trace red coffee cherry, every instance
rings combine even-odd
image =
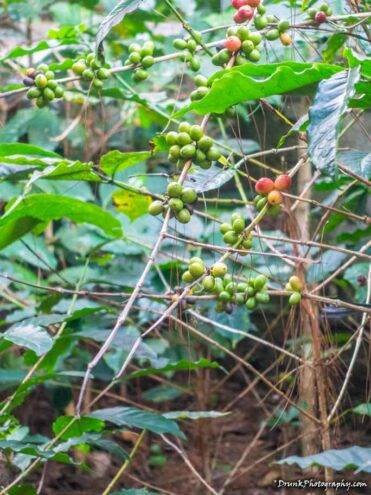
[[[247,3],[248,0],[232,0],[231,3],[232,6],[237,10],[241,7],[248,4]]]
[[[264,177],[260,179],[256,183],[255,187],[255,191],[259,194],[265,195],[271,192],[274,188],[274,183],[270,178]]]
[[[272,190],[268,195],[267,199],[269,204],[272,205],[278,205],[282,203],[283,199],[282,195],[279,191],[275,190]]]
[[[247,21],[252,19],[254,13],[253,9],[250,6],[246,5],[240,8],[233,17],[235,22],[239,24]]]
[[[326,13],[322,11],[318,11],[315,16],[314,18],[315,22],[319,24],[327,21],[327,17]]]
[[[241,47],[241,39],[236,36],[230,36],[225,40],[224,45],[227,50],[233,53],[234,52],[238,51]]]
[[[291,177],[290,176],[286,174],[281,174],[283,175],[280,175],[275,179],[274,184],[275,189],[280,191],[287,190],[291,187],[292,181]]]
[[[259,6],[261,2],[261,0],[246,0],[246,4],[253,8],[255,8]]]

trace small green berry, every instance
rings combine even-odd
[[[270,41],[278,40],[280,33],[278,29],[269,29],[265,34],[266,39]]]
[[[146,69],[151,67],[154,65],[155,61],[154,57],[150,55],[148,55],[143,58],[141,62],[142,66]]]
[[[215,161],[219,159],[221,154],[220,153],[216,148],[212,147],[207,151],[206,155],[208,160],[213,161]]]
[[[90,80],[94,79],[94,72],[90,69],[85,69],[82,74],[82,77],[85,79]]]
[[[27,97],[28,99],[32,99],[39,98],[41,95],[42,94],[40,90],[34,87],[35,88],[30,88],[27,93]]]
[[[254,280],[254,288],[259,291],[265,286],[267,282],[267,278],[263,275],[258,275]]]
[[[232,224],[232,227],[235,233],[239,234],[240,233],[245,229],[245,222],[243,218],[238,218],[234,220]]]
[[[282,33],[288,30],[290,26],[290,22],[286,20],[285,20],[278,22],[278,29],[280,33]]]
[[[156,216],[160,214],[164,211],[164,207],[162,202],[159,200],[154,200],[149,206],[148,211],[150,215]]]
[[[198,148],[202,151],[208,152],[207,151],[212,147],[213,143],[212,139],[211,138],[207,136],[203,136],[198,142]]]
[[[226,232],[223,237],[223,241],[227,244],[232,245],[236,244],[238,240],[238,235],[232,230],[227,232]]]
[[[178,198],[171,198],[168,203],[171,210],[171,211],[175,212],[179,212],[183,209],[184,205],[182,200]]]
[[[256,307],[256,302],[255,297],[251,297],[249,298],[248,298],[245,304],[245,305],[247,309],[252,310]]]
[[[224,263],[220,262],[218,262],[214,264],[211,270],[211,274],[215,277],[224,277],[227,272],[228,268],[227,267]]]
[[[189,159],[194,157],[196,153],[196,148],[193,144],[190,144],[183,146],[180,151],[180,156],[185,159]]]
[[[179,124],[178,129],[179,132],[184,132],[189,134],[189,133],[191,129],[191,124],[187,123],[189,122],[184,121]]]
[[[167,144],[171,146],[176,144],[177,143],[178,133],[174,131],[171,131],[167,133],[165,139]]]
[[[188,204],[192,204],[196,202],[198,198],[195,189],[189,188],[184,188],[181,196],[181,200],[185,203]]]
[[[141,82],[145,80],[149,77],[149,74],[146,70],[142,69],[137,69],[133,74],[133,78],[135,82]]]
[[[301,301],[301,294],[298,292],[294,292],[289,298],[289,304],[292,305],[296,305],[300,303]]]
[[[181,145],[179,146],[184,146],[190,144],[191,144],[192,140],[188,132],[180,132],[177,137],[177,144]]]
[[[226,234],[228,232],[232,230],[232,228],[231,224],[225,223],[223,223],[221,224],[219,229],[222,234]]]
[[[139,52],[141,48],[139,44],[135,43],[131,43],[133,44],[130,44],[129,49],[128,47],[129,53]]]
[[[130,63],[134,64],[138,64],[141,60],[141,56],[139,52],[133,52],[129,55],[128,59]]]
[[[206,87],[208,83],[208,79],[204,76],[200,75],[196,75],[194,79],[195,85],[198,87],[202,87],[202,86]]]
[[[173,40],[173,45],[176,50],[183,50],[187,48],[187,42],[184,40],[180,38]]]
[[[256,49],[255,49],[251,51],[248,56],[249,60],[253,62],[257,62],[259,61],[261,56],[259,51]]]
[[[168,184],[167,189],[167,194],[170,196],[168,197],[176,198],[180,198],[182,193],[183,189],[181,184],[177,182],[172,182]]]
[[[193,39],[189,39],[187,43],[187,49],[192,53],[194,53],[195,52],[197,47],[197,42]]]
[[[190,213],[188,209],[185,208],[176,214],[176,218],[180,223],[185,224],[190,222],[191,218],[191,217]]]
[[[187,271],[183,273],[182,277],[182,281],[185,283],[191,283],[193,280],[193,278],[190,272],[188,271]]]
[[[38,74],[35,78],[35,84],[37,88],[42,89],[46,88],[48,81],[45,75],[43,74]]]
[[[44,89],[43,94],[44,98],[49,101],[51,101],[55,98],[55,94],[53,90],[47,87],[47,88]]]
[[[198,125],[193,125],[190,129],[189,133],[191,138],[195,141],[198,141],[203,137],[204,133],[202,127]]]
[[[189,265],[189,271],[195,280],[196,279],[200,277],[204,274],[206,270],[204,264],[199,262],[194,262]]]
[[[262,304],[266,304],[270,301],[270,297],[268,293],[265,291],[259,291],[255,294],[255,298],[257,302]]]
[[[179,159],[180,155],[181,148],[178,145],[174,145],[170,147],[169,152],[169,156],[170,156],[174,159]]]

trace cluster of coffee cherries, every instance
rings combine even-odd
[[[289,281],[286,285],[286,290],[292,293],[289,298],[289,304],[293,306],[299,304],[301,300],[301,292],[303,288],[303,285],[301,280],[297,276],[294,276],[290,277]]]
[[[309,19],[311,19],[315,21],[315,23],[319,24],[323,23],[327,21],[327,17],[331,16],[333,13],[332,9],[330,7],[327,3],[322,3],[319,7],[318,9],[309,9],[308,12]]]
[[[125,65],[135,65],[135,69],[132,75],[133,80],[136,82],[140,82],[145,80],[149,77],[149,73],[147,69],[153,66],[155,62],[154,56],[155,44],[151,41],[147,41],[141,46],[137,43],[132,43],[129,47],[129,55],[125,62]]]
[[[212,139],[204,134],[202,127],[198,125],[192,125],[187,122],[179,123],[178,132],[171,131],[166,134],[166,142],[170,147],[168,157],[169,161],[176,163],[183,163],[188,160],[192,160],[192,162],[204,169],[207,169],[211,167],[212,163],[220,158],[221,154],[213,144]]]
[[[212,59],[213,64],[219,66],[224,66],[230,59],[232,55],[236,56],[235,61],[235,65],[241,65],[245,63],[247,59],[253,62],[258,62],[260,58],[260,53],[259,46],[262,40],[261,34],[257,32],[252,32],[245,26],[240,26],[238,27],[230,27],[227,31],[227,37],[224,43],[224,48],[219,51]]]
[[[160,214],[164,214],[170,208],[171,213],[179,222],[185,224],[190,222],[193,211],[192,204],[196,202],[198,198],[196,190],[192,188],[184,187],[178,182],[175,181],[168,184],[166,197],[163,201],[159,200],[153,201],[150,205],[148,211],[151,215],[156,216]]]
[[[254,17],[255,12],[255,8],[257,8],[258,12],[262,11],[265,12],[265,8],[261,4],[261,0],[232,0],[231,5],[236,9],[236,13],[234,14],[233,18],[236,24],[241,24],[250,20]]]
[[[38,108],[42,108],[48,105],[52,101],[58,98],[62,98],[64,95],[64,90],[55,79],[55,75],[53,71],[50,70],[48,64],[40,64],[37,69],[31,68],[27,69],[25,77],[23,80],[24,85],[30,88],[27,93],[28,99],[36,101],[36,105]]]
[[[201,65],[199,58],[195,54],[198,46],[202,41],[202,35],[197,31],[193,31],[193,37],[189,36],[185,38],[178,38],[173,41],[173,45],[176,50],[183,50],[180,57],[187,65],[192,71],[196,72],[200,69]]]
[[[209,93],[210,89],[209,79],[202,75],[198,75],[194,77],[194,82],[196,86],[196,89],[190,93],[190,98],[192,101],[196,101],[201,99]]]
[[[237,246],[247,250],[251,249],[253,241],[252,236],[252,232],[245,236],[244,230],[246,226],[246,222],[242,215],[238,213],[233,213],[229,223],[222,223],[220,226],[220,231],[223,235],[223,241],[228,245],[233,246],[237,245]]]
[[[290,176],[286,174],[282,174],[277,177],[274,181],[267,177],[263,177],[256,182],[255,186],[255,190],[258,195],[254,199],[254,203],[259,212],[261,211],[267,203],[272,207],[276,207],[279,208],[279,206],[283,201],[283,197],[281,191],[288,190],[291,186],[292,180]]]
[[[72,66],[72,70],[76,75],[81,76],[83,80],[91,81],[95,88],[100,89],[103,87],[103,81],[110,77],[110,71],[108,67],[103,67],[102,63],[97,58],[94,53],[89,53],[85,58],[81,58],[75,62]]]

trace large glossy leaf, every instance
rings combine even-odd
[[[99,27],[96,37],[96,45],[97,51],[105,38],[109,33],[113,27],[119,23],[124,18],[126,14],[131,12],[137,9],[144,0],[123,0],[118,3],[110,13],[103,20]]]
[[[45,330],[37,326],[31,325],[20,325],[18,324],[11,327],[5,332],[0,337],[19,346],[27,348],[35,352],[39,356],[44,354],[50,350],[53,344],[53,340]]]
[[[234,68],[221,71],[215,74],[212,78],[213,82],[210,92],[201,100],[193,103],[179,111],[176,115],[182,115],[191,110],[203,115],[210,113],[222,113],[228,108],[236,104],[275,95],[283,94],[301,88],[301,95],[305,87],[330,77],[341,70],[339,66],[319,63],[303,63],[286,61],[281,63],[271,64],[258,64],[248,63]]]
[[[112,237],[120,237],[122,234],[120,222],[109,213],[98,206],[94,204],[84,202],[73,198],[50,194],[36,194],[28,196],[24,199],[13,209],[8,213],[6,212],[0,219],[0,250],[21,237],[39,224],[53,220],[58,220],[65,217],[77,223],[87,223],[95,225],[100,228],[108,235]]]
[[[327,174],[333,174],[336,168],[335,162],[337,150],[337,143],[339,132],[341,128],[341,119],[347,109],[349,99],[354,95],[355,89],[355,83],[359,80],[360,74],[360,68],[358,66],[348,71],[343,71],[320,83],[318,89],[314,102],[309,111],[310,124],[308,128],[308,137],[309,141],[308,150],[309,155],[312,162],[315,167]]]
[[[127,152],[121,152],[118,150],[113,150],[106,154],[101,157],[99,165],[103,172],[110,176],[122,170],[140,163],[148,159],[151,155],[150,151]]]
[[[371,153],[367,153],[360,151],[348,151],[343,151],[338,153],[337,158],[337,162],[345,166],[356,174],[368,180],[371,176]]]
[[[147,195],[142,194],[131,191],[121,189],[114,192],[112,199],[115,206],[120,212],[128,216],[130,220],[134,220],[147,213],[148,212],[148,208],[152,201],[151,197]]]
[[[176,422],[161,415],[131,407],[119,407],[108,408],[95,411],[88,416],[110,422],[118,426],[134,427],[136,428],[148,430],[157,434],[162,434],[169,433],[179,437],[184,438],[184,436]]]
[[[322,253],[319,262],[311,265],[308,271],[307,281],[310,283],[318,282],[322,280],[331,273],[335,271],[343,262],[348,256],[344,253],[329,250]]]
[[[340,471],[346,469],[351,469],[371,473],[371,448],[354,446],[344,449],[333,449],[317,454],[304,457],[291,456],[277,462],[280,464],[297,464],[303,469],[313,466],[322,466],[334,469],[336,471]]]
[[[205,192],[220,188],[224,184],[231,180],[234,174],[234,170],[232,168],[222,169],[214,165],[213,164],[210,168],[205,170],[199,167],[195,168],[187,177],[185,181],[185,186],[194,188],[198,192]]]

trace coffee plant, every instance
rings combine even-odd
[[[370,2],[358,1],[275,0],[181,1],[174,0],[48,1],[6,0],[0,5],[1,41],[0,218],[0,379],[0,494],[25,495],[68,493],[114,495],[270,493],[283,480],[311,479],[326,482],[328,493],[366,493],[371,473],[371,448],[365,420],[371,416],[369,362],[371,298],[369,193],[371,170],[368,129],[370,121]]]

